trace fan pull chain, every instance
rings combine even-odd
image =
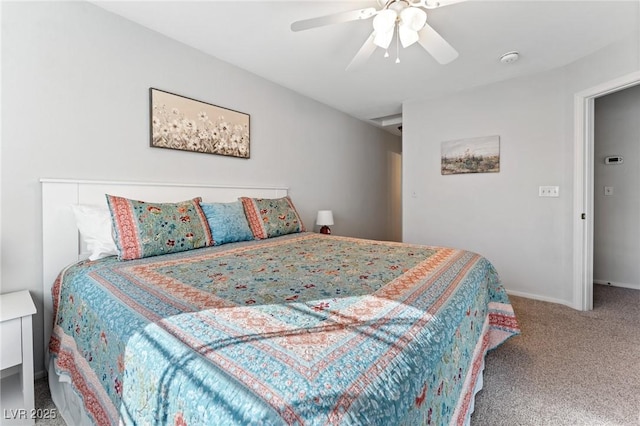
[[[397,64],[400,63],[399,52],[399,29],[397,25],[396,26],[396,49],[397,55],[395,63]]]

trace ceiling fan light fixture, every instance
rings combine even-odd
[[[415,7],[407,7],[400,12],[400,26],[405,27],[415,32],[419,31],[423,28],[426,23],[427,19],[427,15],[425,11],[419,8]]]
[[[398,15],[394,10],[387,9],[381,11],[377,14],[373,20],[373,27],[376,32],[386,32],[392,30],[395,25]]]
[[[382,48],[387,49],[392,41],[395,26],[398,14],[393,10],[386,9],[377,14],[373,21],[373,27],[375,32],[374,41],[373,39],[374,44]]]
[[[444,65],[456,59],[459,55],[457,51],[438,33],[427,22],[427,14],[424,9],[432,9],[442,6],[438,0],[377,0],[379,8],[368,8],[350,11],[293,22],[291,26],[292,31],[300,31],[338,23],[373,18],[373,30],[347,67],[347,70],[351,70],[363,64],[372,53],[379,47],[385,49],[385,57],[389,57],[388,50],[397,29],[396,44],[397,57],[395,62],[399,62],[400,43],[405,48],[417,42],[439,63]],[[457,2],[465,0],[447,0],[447,2]]]
[[[403,49],[413,44],[419,40],[419,36],[417,32],[402,25],[399,25],[398,30],[398,36],[403,47]]]
[[[393,27],[392,29],[386,32],[376,32],[374,38],[373,42],[375,45],[380,47],[384,49],[388,49],[393,38],[393,33],[394,35]]]

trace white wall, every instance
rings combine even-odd
[[[1,261],[2,293],[29,288],[41,312],[43,298],[51,295],[42,293],[40,177],[253,185],[289,185],[291,195],[307,225],[312,228],[317,209],[333,209],[336,223],[331,229],[337,234],[383,239],[397,239],[399,218],[389,214],[400,209],[389,175],[394,173],[392,157],[401,151],[400,138],[204,54],[84,2],[2,2],[2,192]],[[251,160],[149,148],[148,87],[154,87],[251,114]],[[43,371],[43,319],[40,312],[34,321],[35,371]]]
[[[482,254],[495,264],[505,286],[510,292],[535,298],[573,305],[573,224],[578,218],[573,218],[574,134],[573,94],[640,69],[639,36],[637,32],[627,39],[563,68],[467,91],[447,98],[406,102],[403,107],[403,237],[405,241],[467,248]],[[441,176],[440,171],[440,145],[442,141],[500,134],[501,167],[498,173]],[[560,187],[560,198],[538,198],[538,187],[542,185],[556,185]]]
[[[595,99],[594,170],[594,277],[595,282],[640,289],[640,118],[640,85]],[[624,160],[621,165],[605,165],[605,156],[622,155]],[[604,196],[604,186],[613,187],[613,195]]]

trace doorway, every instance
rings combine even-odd
[[[593,239],[594,229],[593,225],[594,163],[594,102],[596,98],[640,84],[640,71],[638,71],[591,88],[579,93],[574,96],[574,135],[575,139],[574,176],[574,259],[573,283],[574,293],[573,304],[575,309],[586,311],[593,309]]]
[[[594,284],[640,290],[640,201],[640,192],[637,187],[640,180],[640,116],[640,84],[595,99],[594,132],[594,234],[593,280]],[[598,299],[594,288],[594,310]]]

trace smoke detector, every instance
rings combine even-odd
[[[504,54],[500,57],[500,61],[503,63],[507,64],[512,63],[518,60],[519,58],[519,53],[516,51],[512,51]]]

